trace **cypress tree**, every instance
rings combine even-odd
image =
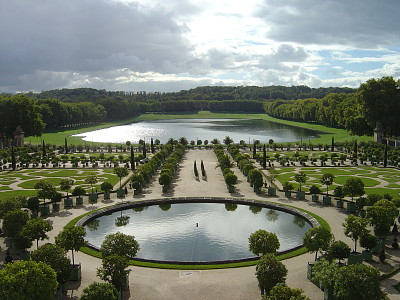
[[[66,136],[65,139],[65,153],[68,154],[68,146]]]
[[[46,141],[42,140],[42,155],[44,159],[46,157],[46,153],[45,142]]]
[[[253,159],[257,158],[256,157],[256,145],[254,141],[253,146]]]
[[[145,159],[146,157],[146,143],[144,139],[143,144],[143,155]]]
[[[266,147],[264,143],[263,148],[263,169],[266,169]]]
[[[12,162],[12,169],[15,170],[16,168],[16,161],[14,147],[13,145],[11,150]]]
[[[334,152],[334,138],[332,135],[331,149],[332,152]]]
[[[153,138],[151,138],[151,153],[155,154],[154,153],[155,151],[153,142]]]
[[[387,159],[388,149],[388,145],[387,142],[385,146],[384,157],[384,166],[386,169],[387,165]]]
[[[134,155],[133,147],[132,144],[130,148],[131,156],[130,154],[131,169],[134,170],[135,170],[135,166]]]

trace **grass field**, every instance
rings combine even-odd
[[[127,124],[147,120],[176,119],[192,119],[221,118],[244,119],[257,119],[266,120],[298,127],[306,128],[322,132],[319,138],[313,140],[313,144],[330,144],[332,135],[333,134],[336,142],[343,142],[349,140],[357,139],[359,141],[367,141],[372,140],[372,137],[365,136],[357,137],[351,136],[346,130],[328,127],[321,125],[296,122],[278,119],[265,114],[237,113],[214,113],[207,111],[201,111],[197,112],[180,114],[143,114],[133,118],[123,120],[98,124],[94,126],[90,126],[73,129],[67,129],[54,132],[46,132],[40,137],[26,137],[26,143],[41,144],[42,138],[47,143],[59,145],[64,145],[64,138],[68,136],[68,143],[77,145],[86,143],[81,138],[70,136],[79,133],[120,125]]]
[[[0,199],[12,197],[18,195],[33,196],[37,195],[37,191],[34,189],[34,185],[40,180],[45,180],[52,183],[56,188],[57,190],[61,192],[59,185],[61,179],[67,177],[74,180],[74,185],[72,189],[79,185],[89,191],[90,189],[90,184],[85,183],[85,178],[89,175],[96,175],[98,179],[98,183],[93,185],[93,188],[98,190],[100,193],[100,184],[105,181],[109,181],[112,185],[116,185],[119,181],[119,178],[114,174],[112,169],[93,169],[59,170],[51,169],[49,170],[45,169],[35,170],[28,169],[20,171],[0,171]]]
[[[400,171],[396,169],[385,169],[378,167],[339,167],[299,167],[297,168],[287,167],[276,168],[278,173],[277,180],[281,183],[288,181],[293,184],[295,190],[299,189],[299,184],[294,179],[295,172],[303,172],[307,174],[307,179],[305,184],[302,184],[302,190],[307,191],[308,193],[310,187],[314,184],[320,187],[320,188],[324,194],[326,191],[326,186],[321,184],[320,179],[324,173],[332,173],[335,177],[333,183],[329,188],[329,193],[333,193],[333,191],[336,187],[345,183],[347,179],[354,177],[360,178],[364,182],[366,194],[373,194],[371,193],[383,194],[388,193],[394,197],[399,199],[400,185]]]

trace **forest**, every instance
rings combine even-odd
[[[400,83],[391,77],[384,77],[380,79],[371,79],[360,85],[359,89],[341,88],[311,88],[304,86],[295,86],[289,87],[279,86],[261,87],[207,86],[174,93],[157,93],[109,91],[86,88],[52,90],[39,93],[11,94],[0,95],[0,136],[3,141],[11,139],[14,131],[19,124],[27,136],[40,136],[44,130],[81,126],[106,121],[126,119],[147,112],[195,112],[201,110],[209,110],[215,112],[229,112],[266,113],[274,117],[289,120],[320,124],[332,127],[344,128],[356,135],[371,135],[378,122],[389,136],[399,136],[400,120]]]

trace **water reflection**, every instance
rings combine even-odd
[[[263,208],[255,215],[253,211],[257,206],[240,205],[233,203],[180,203],[171,205],[167,212],[159,208],[159,204],[145,208],[124,210],[122,220],[119,211],[100,217],[94,223],[90,222],[86,227],[92,227],[97,223],[97,227],[95,231],[88,230],[86,237],[89,243],[100,247],[106,235],[117,231],[134,236],[140,245],[140,250],[137,255],[138,258],[182,261],[187,260],[216,260],[245,258],[254,256],[248,249],[248,238],[250,234],[261,228],[277,235],[281,244],[280,251],[301,245],[305,232],[311,227],[306,221],[300,226],[294,223],[293,215],[280,211]]]
[[[115,226],[120,227],[125,226],[129,224],[130,217],[128,216],[120,216],[115,219]]]
[[[294,217],[293,223],[302,228],[305,226],[306,222],[304,219],[298,216],[294,215],[293,217]]]
[[[169,203],[164,203],[166,204],[161,204],[159,205],[160,209],[164,211],[168,211],[171,207],[171,204]]]
[[[100,220],[98,219],[90,221],[87,225],[86,223],[86,227],[91,231],[96,231],[98,229],[100,222]]]
[[[263,208],[260,206],[250,205],[249,207],[250,211],[254,214],[258,214]]]
[[[275,210],[270,209],[266,214],[268,221],[274,222],[278,220],[279,216],[279,213]]]
[[[304,140],[316,138],[318,133],[311,130],[263,120],[235,119],[175,119],[169,120],[142,121],[128,125],[118,126],[82,133],[74,136],[81,136],[86,141],[109,143],[124,143],[128,140],[137,144],[140,139],[145,140],[151,137],[158,139],[164,144],[171,138],[178,140],[181,137],[185,137],[189,140],[211,140],[215,138],[222,141],[228,135],[236,142],[250,138],[253,140],[259,140],[263,143],[267,143],[269,139],[273,139],[277,143]]]

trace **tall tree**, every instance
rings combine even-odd
[[[305,233],[303,240],[304,244],[304,245],[310,253],[315,251],[315,260],[317,260],[317,256],[319,251],[326,251],[328,250],[330,245],[334,238],[334,237],[330,230],[326,228],[322,227],[315,227],[310,229]]]
[[[264,143],[263,148],[263,159],[262,161],[263,169],[266,169],[266,146]]]
[[[107,235],[104,240],[101,246],[100,251],[104,257],[106,257],[114,254],[128,258],[132,258],[136,256],[137,253],[140,249],[139,245],[134,236],[127,235],[119,232],[115,232],[117,233]]]
[[[343,224],[344,230],[344,232],[346,236],[351,238],[354,242],[354,253],[356,253],[357,246],[357,242],[361,237],[362,236],[368,233],[367,224],[368,224],[368,220],[364,218],[358,217],[353,215],[349,215],[345,220]]]
[[[359,178],[355,178],[353,177],[348,179],[347,179],[343,187],[344,194],[350,196],[352,201],[355,196],[360,196],[364,195],[365,191],[364,189],[364,185],[363,181]]]
[[[39,240],[49,239],[47,232],[52,231],[53,227],[50,223],[46,221],[41,218],[35,218],[27,221],[27,222],[23,227],[20,233],[23,236],[27,238],[31,241],[36,240],[37,249],[39,248],[38,244]]]
[[[12,169],[15,170],[16,168],[16,159],[15,155],[14,146],[12,146],[11,156],[12,158]]]
[[[256,267],[256,275],[259,283],[259,287],[262,295],[268,295],[270,291],[276,284],[285,282],[287,273],[287,269],[283,263],[277,260],[274,254],[269,253],[263,256],[258,263]]]
[[[130,155],[131,169],[132,171],[135,170],[135,161],[133,147],[131,144],[130,149]]]
[[[333,181],[335,177],[333,174],[329,173],[324,173],[321,178],[321,183],[325,185],[326,185],[327,189],[326,195],[328,196],[329,186],[332,185]]]
[[[67,227],[62,230],[55,238],[55,240],[56,244],[68,251],[69,250],[71,250],[72,254],[72,260],[74,266],[74,251],[77,251],[86,244],[84,237],[86,236],[86,232],[84,228],[80,226],[75,226],[71,227]]]
[[[278,249],[279,249],[280,245],[279,239],[278,238],[276,234],[268,232],[264,230],[260,229],[250,235],[249,240],[249,250],[257,256],[262,255],[269,253],[275,254]]]

